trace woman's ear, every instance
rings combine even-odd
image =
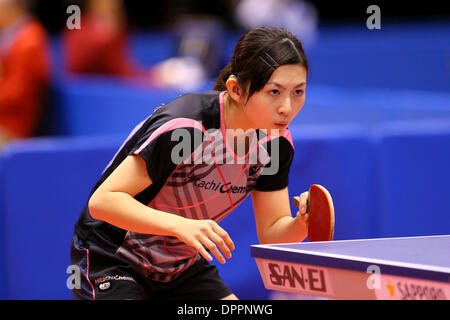
[[[226,82],[227,91],[230,96],[235,102],[240,104],[244,102],[245,100],[244,91],[237,79],[235,75],[230,75],[230,76]]]

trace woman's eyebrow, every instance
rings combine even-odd
[[[274,81],[271,81],[266,84],[272,84],[278,87],[285,88],[284,86]],[[301,83],[294,87],[297,87],[295,88],[300,87],[306,84],[306,82],[303,82]]]

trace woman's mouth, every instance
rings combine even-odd
[[[289,123],[287,122],[277,122],[279,123],[275,123],[275,126],[279,128],[285,128],[287,127]]]

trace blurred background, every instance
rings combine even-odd
[[[315,182],[329,188],[335,203],[336,219],[335,240],[450,234],[450,118],[450,3],[429,0],[424,3],[374,1],[342,2],[287,0],[170,0],[157,2],[114,0],[56,1],[0,0],[0,299],[72,299],[66,282],[70,275],[69,248],[74,226],[92,188],[128,133],[157,107],[185,93],[210,90],[218,73],[228,62],[241,35],[251,28],[266,25],[285,26],[302,40],[311,67],[305,105],[290,127],[296,152],[291,171],[289,188],[291,196],[300,194]],[[240,299],[268,299],[277,297],[264,288],[249,247],[257,242],[251,200],[247,200],[221,223],[237,245],[233,258],[219,267],[220,275]],[[369,5],[377,5],[377,9],[368,10]]]

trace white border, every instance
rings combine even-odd
[[[252,246],[267,249],[276,249],[280,251],[301,253],[312,256],[319,256],[333,258],[343,259],[374,264],[380,264],[408,268],[423,270],[446,273],[449,274],[449,282],[450,280],[450,266],[446,267],[427,265],[404,262],[364,257],[320,252],[311,250],[305,250],[288,248],[284,248],[281,246],[286,245],[299,244],[307,246],[308,244],[323,243],[325,242],[307,242],[303,243],[288,243],[278,244],[256,245]],[[334,242],[350,242],[361,241],[392,240],[415,239],[426,238],[443,237],[450,238],[450,235],[441,235],[439,236],[431,236],[409,237],[385,238],[364,239],[354,240],[349,240],[331,241]]]

